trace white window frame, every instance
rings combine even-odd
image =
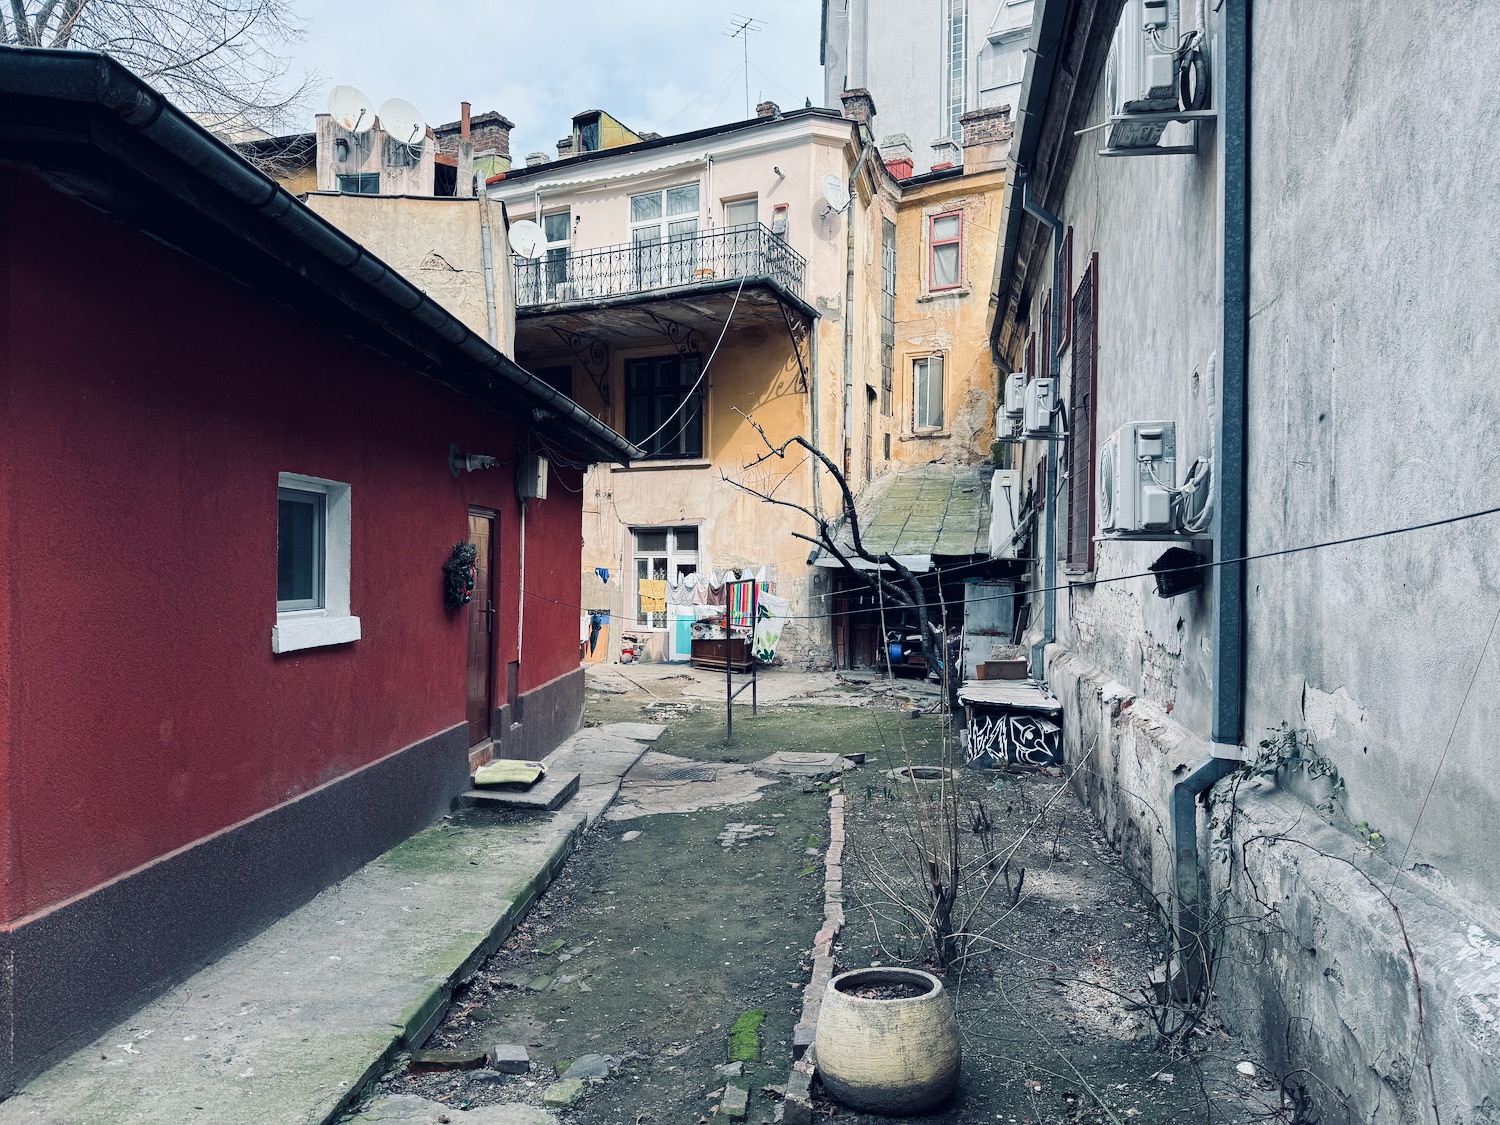
[[[702,182],[693,179],[647,191],[629,193],[627,200],[630,240],[634,256],[637,279],[642,288],[649,289],[671,284],[682,284],[692,280],[696,266],[698,243],[690,241],[684,246],[673,246],[673,238],[683,239],[702,234],[704,223],[704,195]],[[691,186],[697,190],[697,206],[692,210],[669,216],[667,212],[667,197],[670,192]],[[634,199],[645,196],[660,196],[661,213],[653,218],[634,220]],[[648,231],[656,234],[656,241],[643,243],[637,240],[640,234]],[[691,231],[679,231],[675,237],[670,228],[689,223],[693,224]]]
[[[729,210],[734,207],[741,207],[748,204],[754,208],[755,214],[750,224],[759,224],[759,214],[758,195],[749,195],[732,198],[726,198],[721,201],[721,206],[723,217],[723,227],[728,228],[733,226],[749,224],[734,224],[729,221]]]
[[[323,606],[319,608],[277,611],[271,637],[272,653],[282,653],[318,647],[351,643],[361,638],[361,620],[351,614],[351,570],[352,514],[351,492],[349,484],[293,473],[279,473],[278,478],[278,497],[281,489],[319,494],[324,497],[322,559]]]
[[[919,436],[933,436],[945,432],[947,421],[947,389],[945,356],[942,352],[911,357],[912,413],[912,434]],[[924,399],[918,368],[925,365],[929,373],[926,378],[930,379],[931,365],[935,362],[938,367],[938,377],[941,381],[939,404],[941,417],[936,425],[921,423],[921,405]]]
[[[671,578],[692,571],[702,574],[702,528],[692,523],[662,526],[643,526],[630,528],[632,556],[631,577],[632,585],[633,629],[665,630],[671,627],[671,615],[669,610],[659,614],[643,614],[640,610],[639,561],[665,558],[667,579],[670,585]],[[665,551],[643,551],[639,545],[640,533],[665,532],[667,540]],[[692,530],[697,537],[698,547],[692,550],[684,550],[677,547],[677,533],[684,530]],[[646,619],[661,617],[660,623]]]

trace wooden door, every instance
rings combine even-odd
[[[495,617],[493,562],[494,515],[472,510],[469,515],[469,540],[477,550],[475,591],[468,608],[466,713],[469,746],[475,746],[491,737],[491,719],[493,708],[493,641]]]

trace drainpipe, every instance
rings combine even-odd
[[[1245,553],[1245,502],[1250,230],[1250,64],[1251,0],[1228,0],[1224,7],[1219,179],[1220,213],[1223,217],[1220,346],[1222,361],[1222,390],[1218,432],[1218,461],[1214,470],[1216,515],[1214,538],[1219,559],[1241,558]],[[1243,562],[1217,567],[1213,677],[1212,755],[1174,786],[1171,803],[1176,893],[1176,935],[1180,975],[1173,985],[1194,994],[1211,982],[1209,975],[1212,935],[1204,932],[1197,810],[1197,799],[1239,765],[1244,705],[1244,623],[1246,600]]]
[[[809,385],[811,443],[816,448],[821,448],[819,441],[819,398],[821,389],[819,383],[819,355],[820,319],[811,326],[810,332]],[[821,517],[822,509],[820,479],[821,473],[818,464],[812,463],[812,497],[814,514]]]
[[[487,190],[480,190],[479,197],[483,272],[487,315],[487,337],[490,345],[499,351],[495,279],[493,257],[490,200]]]
[[[1057,482],[1059,462],[1057,441],[1051,438],[1047,442],[1047,466],[1044,501],[1043,618],[1043,633],[1031,650],[1031,676],[1038,682],[1045,682],[1045,649],[1055,638],[1057,569],[1056,530]],[[1058,355],[1062,302],[1068,298],[1062,289],[1063,280],[1060,266],[1065,225],[1033,196],[1029,169],[1020,173],[1023,193],[1023,209],[1051,228],[1053,239],[1051,337],[1049,341],[1049,375],[1055,380],[1054,387],[1060,387],[1060,360]],[[1055,431],[1056,416],[1055,410],[1048,428]]]
[[[855,280],[854,259],[854,223],[855,213],[853,202],[856,197],[858,179],[873,147],[873,138],[865,139],[866,125],[856,122],[856,133],[861,145],[860,157],[850,177],[848,187],[850,198],[847,216],[846,265],[844,360],[843,387],[843,472],[846,480],[852,476],[852,444],[854,381],[853,358],[853,307]]]

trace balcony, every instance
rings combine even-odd
[[[606,408],[610,401],[610,356],[622,349],[660,348],[705,356],[728,329],[785,333],[805,385],[809,369],[809,333],[818,313],[804,299],[806,260],[761,224],[747,224],[660,241],[612,246],[578,253],[556,248],[539,259],[512,258],[516,288],[516,358],[525,366],[541,369],[569,356],[588,374]]]
[[[741,279],[769,282],[795,299],[802,300],[806,264],[804,259],[762,224],[745,224],[661,241],[617,245],[580,253],[554,249],[538,260],[513,257],[518,312],[544,306],[639,296],[675,290],[720,289],[728,281],[735,288]]]

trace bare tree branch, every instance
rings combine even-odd
[[[293,0],[10,0],[11,25],[0,19],[0,42],[22,46],[87,49],[105,52],[154,85],[188,112],[215,115],[219,122],[232,122],[243,130],[258,128],[275,133],[307,94],[313,76],[290,82],[286,46],[301,36],[304,27],[295,14]]]

